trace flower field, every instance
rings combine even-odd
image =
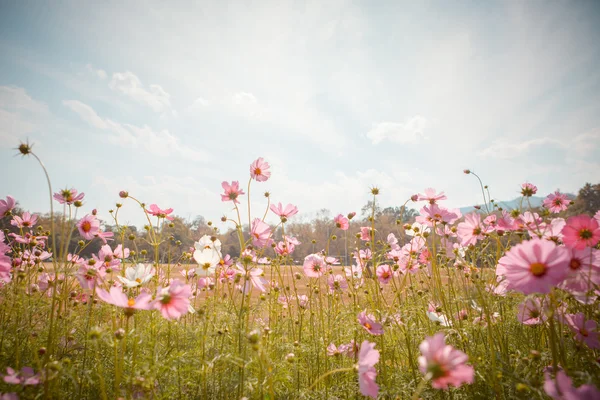
[[[445,193],[430,188],[407,199],[402,208],[414,203],[420,210],[415,222],[398,220],[394,231],[376,230],[377,187],[371,188],[373,212],[352,232],[353,212],[341,213],[331,220],[328,242],[294,266],[294,250],[305,238],[289,235],[286,226],[299,211],[293,204],[269,203],[261,210],[250,209],[250,187],[268,185],[272,167],[261,157],[250,164],[247,187],[236,181],[223,181],[221,198],[226,221],[235,231],[239,244],[237,254],[226,254],[215,228],[175,258],[170,256],[172,238],[168,235],[174,209],[149,203],[124,190],[115,194],[116,208],[110,212],[116,229],[105,230],[95,211],[83,216],[76,215],[83,202],[94,202],[76,189],[53,190],[48,178],[49,194],[40,189],[53,205],[49,224],[40,225],[38,215],[16,211],[16,200],[5,192],[0,203],[0,217],[11,226],[0,234],[0,399],[375,399],[600,399],[600,290],[600,211],[562,217],[572,203],[563,192],[548,193],[541,208],[532,208],[529,199],[538,192],[535,184],[521,184],[521,209],[503,210],[495,205],[478,176],[468,170],[463,171],[481,185],[485,206],[464,215],[458,210],[445,207]],[[147,218],[146,235],[140,239],[119,222],[119,209],[135,208]],[[330,244],[346,234],[346,250],[353,262],[343,265],[340,252],[329,252]],[[43,163],[26,143],[18,147],[26,162]],[[90,257],[81,256],[83,249],[99,242],[99,250]],[[143,239],[153,251],[138,251],[136,244]],[[267,214],[277,217],[278,224],[268,224]]]

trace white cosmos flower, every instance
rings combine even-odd
[[[411,226],[412,229],[408,230],[405,230],[405,234],[408,236],[414,236],[417,234],[421,235],[421,234],[425,232],[429,233],[431,230],[429,226],[421,224],[418,222],[414,222]]]
[[[209,249],[198,250],[194,251],[193,258],[199,265],[196,269],[196,274],[200,276],[204,276],[211,275],[216,271],[216,267],[219,263],[221,259],[220,252],[214,249],[208,248]]]
[[[146,283],[150,281],[154,275],[154,271],[151,265],[145,265],[141,263],[133,267],[128,267],[125,272],[125,277],[118,276],[119,280],[127,287],[131,288],[139,286]]]
[[[221,241],[217,238],[214,242],[209,235],[204,235],[204,236],[200,238],[200,240],[194,243],[194,246],[196,250],[201,250],[212,249],[216,250],[219,254],[220,257],[221,251]]]
[[[429,319],[433,322],[441,323],[439,324],[446,327],[452,326],[452,322],[448,320],[444,314],[427,311],[427,315]]]

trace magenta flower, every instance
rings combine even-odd
[[[475,245],[477,241],[483,239],[485,236],[486,230],[481,222],[481,218],[480,214],[476,213],[470,213],[465,216],[465,221],[458,224],[457,229],[458,236],[461,240],[461,245],[464,246]]]
[[[384,330],[383,329],[383,325],[377,322],[372,314],[366,314],[366,310],[360,313],[359,313],[357,318],[359,323],[364,327],[366,331],[373,335],[379,335],[383,334]]]
[[[174,280],[168,287],[159,289],[156,299],[150,303],[155,308],[160,310],[163,317],[167,319],[179,319],[181,316],[189,311],[191,291],[191,287],[188,285],[183,283],[178,280]]]
[[[290,217],[297,214],[298,210],[296,206],[289,204],[284,208],[282,205],[282,203],[278,203],[278,205],[272,204],[270,207],[271,211],[277,215],[282,219],[283,222],[284,218],[286,220]]]
[[[383,264],[376,267],[376,274],[378,279],[380,283],[387,284],[392,278],[393,272],[390,266],[386,264]]]
[[[16,204],[15,200],[11,195],[7,196],[5,200],[0,200],[0,217],[3,216],[8,216],[14,208]]]
[[[563,370],[559,370],[554,381],[549,373],[546,371],[545,376],[544,390],[548,396],[555,400],[571,400],[584,399],[595,400],[600,399],[600,391],[592,385],[587,384],[582,385],[578,388],[573,387],[572,381]]]
[[[438,201],[447,199],[443,191],[438,194],[436,194],[436,190],[432,188],[428,188],[426,189],[425,190],[425,194],[418,194],[417,197],[417,201],[421,201],[425,200],[432,204],[432,205],[437,203]]]
[[[72,188],[70,189],[63,189],[58,193],[54,193],[53,198],[61,204],[66,204],[70,205],[77,201],[81,201],[85,195],[84,193],[78,193],[78,191]]]
[[[10,224],[19,228],[30,228],[34,226],[37,222],[38,218],[36,215],[33,215],[28,212],[23,212],[22,217],[16,216],[18,215],[13,216],[13,219]]]
[[[521,193],[524,197],[530,197],[536,194],[538,189],[535,185],[526,182],[521,185],[522,188]]]
[[[499,261],[496,271],[496,276],[504,276],[507,282],[507,290],[514,289],[525,294],[538,293],[547,293],[566,278],[569,272],[569,254],[566,248],[557,246],[554,242],[537,239],[533,239],[517,245],[510,249]]]
[[[265,161],[261,156],[250,165],[250,170],[251,178],[259,182],[263,182],[269,179],[271,173],[269,169],[270,167],[269,163]]]
[[[100,223],[98,219],[94,216],[88,214],[78,221],[77,226],[79,232],[82,237],[86,240],[90,240],[94,238],[98,234],[99,230]]]
[[[149,210],[146,210],[148,213],[159,218],[165,218],[171,221],[174,220],[174,217],[167,215],[172,213],[173,209],[172,208],[164,209],[164,210],[159,208],[156,204],[151,204],[149,208]]]
[[[584,214],[571,217],[567,220],[567,225],[562,229],[563,238],[563,242],[567,247],[581,250],[587,247],[594,247],[600,240],[600,225],[598,221]]]
[[[471,384],[474,379],[474,371],[473,367],[466,364],[468,360],[468,356],[464,353],[450,346],[445,344],[445,338],[443,332],[438,332],[432,337],[427,337],[419,346],[422,355],[418,358],[419,368],[426,378],[432,380],[432,387],[438,389],[446,389],[451,385],[458,387],[465,383]]]
[[[305,273],[307,277],[312,278],[317,278],[323,275],[325,268],[325,261],[323,257],[317,254],[311,254],[306,256],[303,264],[303,268]]]
[[[374,230],[370,227],[361,227],[360,230],[360,239],[364,241],[370,241],[372,238],[374,234]]]
[[[374,349],[375,344],[364,340],[361,345],[358,358],[358,375],[360,391],[362,395],[376,399],[379,391],[379,387],[375,381],[377,372],[373,365],[378,363],[380,356],[379,351]]]
[[[553,213],[558,213],[567,209],[570,203],[567,195],[563,194],[558,191],[554,191],[556,192],[550,194],[545,198],[543,202],[543,206]]]
[[[576,314],[568,314],[564,315],[565,321],[573,333],[575,333],[575,340],[584,342],[591,348],[597,349],[600,348],[599,333],[597,330],[597,322],[593,320],[586,320],[584,314],[581,312]]]
[[[99,283],[103,281],[104,277],[106,276],[106,272],[95,265],[91,265],[87,264],[81,264],[79,269],[75,275],[83,289],[88,289],[93,290]]]
[[[543,305],[539,298],[531,298],[527,298],[527,299],[518,305],[518,313],[517,317],[519,321],[525,325],[535,325],[542,324],[547,318],[543,308]]]
[[[270,244],[272,240],[271,237],[272,232],[270,226],[262,221],[261,219],[257,218],[253,220],[250,234],[252,238],[253,245],[257,247],[262,248]]]
[[[336,225],[336,227],[344,231],[349,229],[349,220],[341,214],[340,214],[334,218],[334,221]]]
[[[109,304],[126,309],[126,311],[133,312],[133,310],[148,310],[152,308],[151,301],[151,296],[149,293],[143,292],[134,298],[129,296],[123,292],[121,287],[112,286],[109,291],[103,289],[98,287],[95,290],[98,297],[103,301]]]
[[[231,184],[225,181],[222,182],[222,187],[224,190],[224,194],[221,194],[221,198],[223,202],[229,201],[233,201],[234,203],[239,204],[239,202],[237,199],[240,195],[244,195],[246,193],[240,189],[238,181],[232,181]]]

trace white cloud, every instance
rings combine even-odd
[[[0,86],[0,147],[14,148],[18,145],[19,141],[24,140],[31,134],[40,130],[44,123],[50,115],[47,105],[41,102],[35,100],[29,96],[24,88],[12,86]]]
[[[95,75],[99,78],[103,80],[107,78],[108,76],[108,74],[102,69],[98,69],[94,68],[91,64],[87,64],[86,67],[87,70]]]
[[[117,91],[129,97],[138,102],[146,105],[156,112],[161,112],[171,107],[170,100],[170,94],[165,91],[160,85],[152,84],[150,85],[148,90],[144,87],[141,81],[136,75],[129,71],[121,73],[114,73],[108,86],[113,90]]]
[[[551,138],[544,137],[518,142],[510,142],[506,140],[498,140],[488,147],[480,151],[479,155],[486,158],[509,159],[518,157],[527,152],[541,146],[548,145],[564,148],[568,146],[562,141]]]
[[[75,112],[84,120],[93,126],[100,129],[108,129],[107,123],[100,117],[97,114],[91,107],[85,104],[75,100],[64,100],[63,104]]]
[[[424,131],[428,123],[427,119],[419,115],[416,115],[402,123],[390,122],[381,122],[374,125],[371,130],[367,133],[367,137],[371,140],[373,144],[377,144],[385,140],[387,140],[398,143],[415,143],[425,138]]]
[[[0,86],[0,108],[16,110],[25,110],[38,113],[44,113],[48,112],[47,105],[41,102],[36,101],[29,96],[24,88],[12,86]]]

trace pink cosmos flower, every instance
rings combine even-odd
[[[542,324],[547,318],[547,317],[544,311],[542,301],[538,298],[532,298],[530,297],[518,305],[518,313],[517,317],[519,321],[525,325],[535,325]]]
[[[558,244],[562,239],[563,235],[562,234],[562,230],[566,225],[566,221],[562,218],[554,218],[549,223],[544,226],[541,232],[541,237],[547,240],[551,240]]]
[[[545,377],[544,390],[548,396],[555,400],[576,400],[580,399],[595,400],[600,399],[600,391],[592,385],[587,384],[582,385],[578,388],[573,387],[572,380],[568,377],[564,371],[561,370],[557,372],[555,380],[552,379],[550,373],[546,372]]]
[[[269,163],[265,161],[262,157],[261,156],[250,165],[250,173],[252,178],[259,182],[263,182],[269,179],[271,175],[271,173],[269,169],[270,167]]]
[[[262,293],[266,292],[266,288],[265,286],[268,282],[263,276],[264,274],[262,269],[254,267],[247,270],[239,263],[236,263],[237,273],[238,275],[247,277],[243,281],[244,285],[241,289],[244,294],[249,293],[252,287],[257,287]]]
[[[329,292],[332,293],[337,292],[341,292],[345,291],[348,287],[348,285],[347,281],[342,275],[336,274],[335,276],[331,274],[328,278]]]
[[[34,226],[37,222],[38,218],[36,215],[33,215],[28,212],[23,212],[22,217],[16,216],[18,215],[13,216],[13,219],[10,224],[19,228],[30,228]]]
[[[380,283],[387,284],[392,278],[393,272],[389,265],[383,264],[376,267],[376,274],[378,279]]]
[[[229,201],[233,201],[234,203],[239,204],[239,202],[237,199],[240,195],[244,195],[246,193],[240,189],[238,181],[232,181],[230,185],[229,183],[225,181],[221,183],[225,193],[221,195],[221,197],[223,202]]]
[[[4,216],[8,216],[14,208],[16,204],[15,200],[11,195],[7,196],[5,200],[0,200],[0,217]]]
[[[507,290],[514,289],[525,294],[538,293],[547,293],[566,278],[569,272],[569,254],[566,248],[557,246],[554,242],[537,239],[533,239],[517,245],[510,249],[499,261],[496,271],[496,276],[504,276],[507,282]]]
[[[553,213],[558,213],[567,209],[570,203],[567,195],[563,194],[558,191],[554,191],[556,192],[550,194],[545,198],[543,202],[543,206]]]
[[[377,372],[373,365],[378,363],[380,356],[379,351],[374,349],[376,343],[372,343],[365,340],[362,342],[358,358],[358,375],[360,391],[362,395],[376,399],[379,391],[379,387],[375,381]]]
[[[474,371],[473,367],[466,364],[468,360],[468,356],[462,352],[445,343],[444,333],[439,332],[432,337],[427,337],[419,346],[422,355],[418,358],[419,368],[426,377],[432,380],[432,387],[438,389],[446,389],[451,385],[458,387],[465,383],[471,384],[474,379]]]
[[[11,384],[16,384],[24,386],[34,385],[38,385],[41,381],[40,374],[34,374],[33,368],[29,367],[23,367],[20,372],[18,372],[11,368],[7,366],[7,374],[3,378],[4,382]]]
[[[521,193],[524,197],[530,197],[536,194],[538,189],[535,185],[526,182],[521,185],[522,188]]]
[[[562,229],[563,238],[563,242],[567,247],[581,250],[587,247],[594,247],[600,240],[600,224],[594,219],[584,214],[571,217],[567,220],[567,225]]]
[[[271,229],[269,225],[264,223],[261,219],[257,218],[253,220],[250,235],[251,233],[252,241],[253,245],[257,247],[262,248],[270,244],[272,240],[271,237]]]
[[[107,244],[107,242],[110,238],[111,241],[114,236],[114,233],[112,232],[107,232],[100,230],[99,229],[95,236],[96,237],[100,238],[103,242],[105,244]]]
[[[458,236],[461,240],[461,245],[464,246],[475,245],[477,241],[483,239],[485,236],[486,230],[481,222],[481,218],[480,214],[476,213],[470,213],[465,216],[465,221],[458,224],[457,229]]]
[[[338,348],[332,341],[327,347],[327,355],[330,356],[338,356],[344,353],[345,349],[345,345],[341,344]]]
[[[501,216],[497,219],[496,228],[497,231],[508,232],[516,230],[518,227],[516,223],[514,218],[505,210],[503,210]]]
[[[594,216],[594,220],[595,218],[596,220],[600,225],[600,210],[596,212]]]
[[[428,188],[426,189],[425,190],[425,194],[418,194],[417,201],[427,200],[430,204],[436,204],[438,201],[447,199],[443,191],[438,194],[436,194],[436,190],[432,188]]]
[[[90,265],[86,263],[81,265],[79,269],[75,275],[83,289],[89,289],[93,290],[100,283],[101,283],[106,275],[106,272],[94,265]]]
[[[317,254],[311,254],[306,256],[303,264],[303,268],[305,273],[307,277],[312,278],[317,278],[323,275],[326,266],[325,261],[323,257]]]
[[[597,330],[597,322],[593,320],[586,320],[584,314],[582,312],[575,314],[565,314],[565,321],[575,335],[575,340],[584,342],[591,348],[596,349],[600,348],[599,333]]]
[[[92,240],[99,231],[100,221],[94,216],[88,214],[78,221],[77,226],[79,232],[82,237],[86,240]]]
[[[167,215],[173,212],[172,208],[165,209],[161,209],[156,205],[158,204],[151,204],[149,208],[149,210],[146,210],[148,213],[159,218],[165,218],[170,221],[174,220],[174,217]]]
[[[286,205],[285,208],[282,205],[282,203],[278,203],[278,205],[272,204],[270,207],[271,211],[277,215],[283,220],[285,219],[286,220],[290,217],[297,214],[299,212],[298,211],[297,207],[291,204]]]
[[[375,321],[375,317],[371,314],[367,314],[365,310],[358,314],[358,322],[364,327],[366,331],[373,335],[379,335],[383,334],[384,330],[383,329],[383,325]]]
[[[349,220],[341,214],[338,214],[334,219],[334,221],[336,225],[336,227],[344,231],[349,229]]]
[[[63,189],[58,193],[54,193],[53,198],[61,204],[66,204],[70,205],[77,201],[81,201],[85,195],[84,193],[78,193],[78,191],[72,188],[70,189]]]
[[[190,303],[189,297],[191,296],[191,287],[178,280],[174,280],[169,286],[158,290],[156,300],[152,301],[151,305],[155,308],[160,310],[163,317],[167,319],[179,319],[184,314],[188,312]]]
[[[143,292],[134,298],[129,296],[123,292],[121,287],[112,286],[108,291],[98,287],[95,290],[98,297],[105,302],[125,309],[130,312],[136,309],[141,310],[148,310],[152,308],[151,301],[151,296],[149,293]]]
[[[593,290],[593,284],[600,285],[600,250],[592,248],[587,248],[582,250],[572,249],[569,250],[570,259],[568,264],[570,271],[568,276],[565,281],[561,284],[561,288],[563,288],[574,294],[575,292],[584,293]]]
[[[450,224],[457,220],[456,219],[460,218],[460,213],[455,210],[451,210],[441,207],[436,204],[431,204],[430,206],[425,206],[419,211],[420,215],[415,218],[416,222],[427,226],[432,227],[437,224]]]

